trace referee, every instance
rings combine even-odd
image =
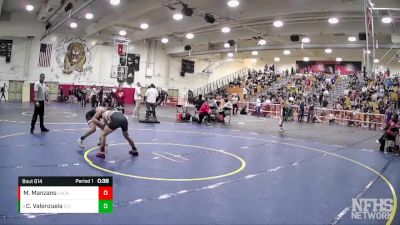
[[[48,101],[47,90],[46,86],[44,83],[45,76],[42,72],[42,74],[40,74],[40,80],[38,81],[34,84],[34,105],[35,105],[33,117],[32,116],[31,128],[30,133],[34,133],[35,126],[37,118],[38,114],[39,115],[41,132],[46,132],[50,131],[45,127],[44,127],[43,121],[44,123],[44,101]]]

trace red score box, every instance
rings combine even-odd
[[[112,186],[99,186],[99,200],[113,200],[113,191]]]

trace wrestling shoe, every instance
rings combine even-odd
[[[139,153],[138,152],[136,147],[134,146],[130,152],[129,150],[129,154],[131,154],[133,156],[138,156]]]
[[[81,138],[79,138],[76,142],[76,143],[80,148],[84,149],[84,147],[83,142]]]
[[[105,153],[103,152],[98,152],[96,155],[96,157],[100,158],[105,159]]]
[[[129,154],[133,156],[138,156],[139,154],[137,150],[131,150],[130,152],[129,150]]]

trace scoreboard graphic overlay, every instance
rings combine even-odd
[[[112,177],[18,177],[18,209],[19,213],[112,213],[113,209],[113,182]]]

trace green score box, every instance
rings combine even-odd
[[[112,213],[113,211],[113,201],[111,200],[99,200],[99,213]]]

